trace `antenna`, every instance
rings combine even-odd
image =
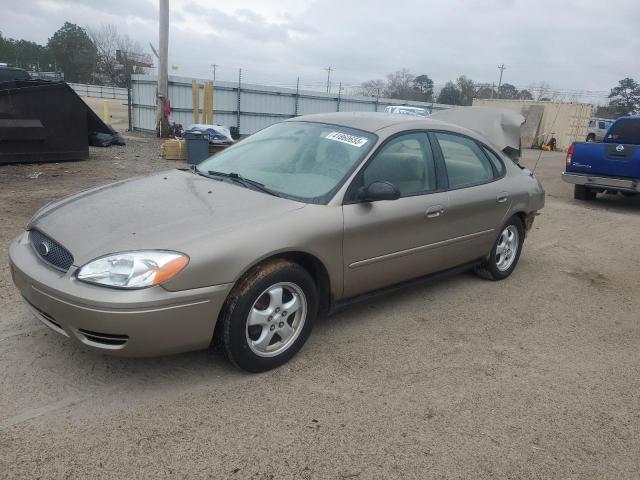
[[[155,57],[159,59],[159,55],[156,49],[150,41],[149,44],[149,45],[152,51],[155,56]]]

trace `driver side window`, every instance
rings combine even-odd
[[[403,197],[427,193],[436,190],[436,177],[435,164],[426,133],[411,133],[399,136],[388,142],[365,167],[359,178],[359,187],[368,186],[375,181],[386,181],[395,185]]]

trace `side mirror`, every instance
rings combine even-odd
[[[393,184],[387,181],[376,181],[365,187],[361,187],[358,192],[358,199],[363,201],[370,202],[382,200],[395,200],[400,198],[401,194],[397,187]]]

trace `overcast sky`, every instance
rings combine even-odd
[[[640,5],[639,0],[466,0],[359,0],[230,0],[226,2],[207,0],[171,0],[169,65],[177,65],[177,75],[202,77],[211,76],[211,63],[219,64],[217,79],[237,80],[237,69],[242,66],[244,79],[248,82],[293,85],[298,75],[302,84],[320,86],[326,81],[325,67],[333,66],[332,81],[353,85],[369,79],[382,78],[388,73],[405,67],[416,75],[426,73],[439,85],[462,74],[480,82],[498,82],[498,64],[506,64],[503,80],[521,88],[547,80],[554,88],[592,91],[601,96],[622,78],[630,76],[640,80]],[[110,23],[148,49],[149,42],[157,45],[157,0],[1,0],[11,4],[11,8],[3,8],[0,29],[5,36],[44,43],[66,21],[92,27]]]

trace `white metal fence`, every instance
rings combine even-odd
[[[68,83],[68,84],[78,95],[97,98],[114,99],[126,101],[128,100],[127,88],[93,85],[86,84]]]
[[[408,105],[422,107],[432,111],[446,109],[452,106],[430,103],[383,98],[356,96],[343,96],[336,93],[327,93],[259,85],[219,81],[214,85],[214,108],[215,122],[229,127],[236,126],[242,135],[251,134],[274,123],[299,115],[343,111],[347,112],[360,111],[384,111],[385,107],[391,105]],[[154,131],[156,123],[156,101],[157,81],[155,76],[145,75],[132,75],[132,120],[134,129],[145,131]],[[169,97],[171,105],[171,120],[186,127],[193,122],[192,78],[169,76]],[[203,96],[201,92],[199,111],[203,109]],[[202,91],[205,80],[198,79]]]

